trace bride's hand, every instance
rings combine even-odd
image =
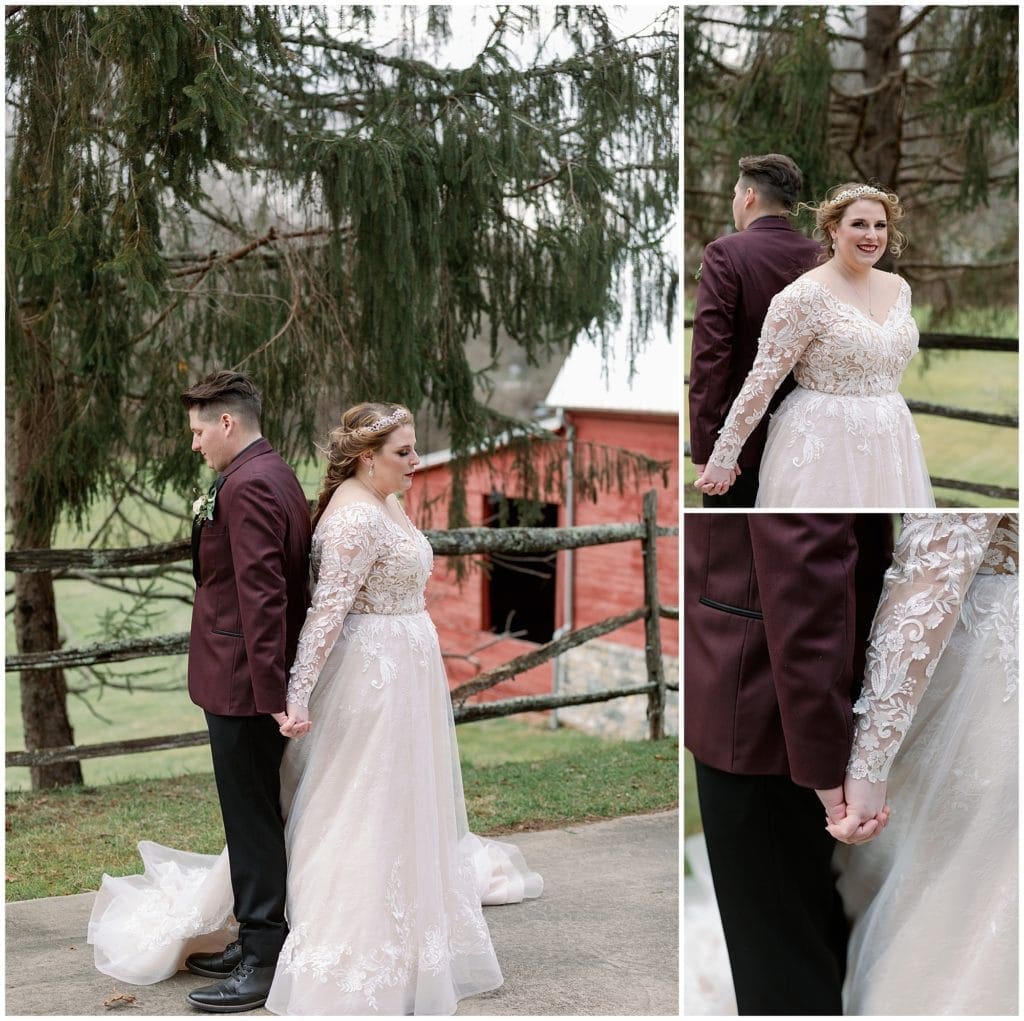
[[[311,723],[307,706],[301,706],[295,703],[289,702],[287,705],[287,712],[291,726],[289,731],[286,736],[297,738],[301,737],[307,733],[311,728]]]
[[[885,804],[886,784],[854,779],[847,776],[843,789],[846,817],[841,821],[830,820],[826,828],[836,840],[850,844],[863,844],[878,836],[888,823],[890,816],[889,806]]]
[[[886,805],[887,784],[883,781],[879,782],[872,782],[866,779],[855,779],[847,775],[844,785],[845,798],[851,812],[858,814],[862,818],[879,817]]]
[[[311,727],[308,712],[308,708],[289,702],[285,713],[277,713],[271,714],[279,726],[280,733],[284,736],[291,738],[299,738],[309,731]]]
[[[694,482],[694,487],[700,489],[707,495],[715,496],[724,494],[733,484],[736,478],[741,472],[738,465],[731,469],[726,469],[710,463],[705,465],[700,475]]]

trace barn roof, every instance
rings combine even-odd
[[[632,378],[629,372],[628,347],[625,328],[620,329],[609,340],[607,373],[603,369],[600,345],[583,336],[577,340],[557,376],[544,402],[551,409],[601,410],[679,415],[682,384],[681,354],[678,329],[670,336],[662,323],[652,327],[653,337],[636,356]]]

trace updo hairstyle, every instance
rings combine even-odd
[[[342,417],[341,425],[329,433],[329,445],[326,451],[328,467],[312,520],[314,529],[333,494],[341,482],[355,474],[360,457],[368,452],[376,453],[382,448],[388,436],[397,429],[414,422],[411,412],[402,405],[384,402],[364,402],[347,410]]]
[[[831,236],[828,228],[837,228],[847,207],[860,199],[880,202],[885,207],[888,231],[888,251],[895,256],[899,256],[908,243],[907,237],[895,227],[904,217],[904,210],[897,195],[881,187],[854,182],[849,182],[831,189],[825,199],[817,206],[803,202],[799,208],[814,211],[816,224],[814,235],[825,247],[827,255],[831,253]]]

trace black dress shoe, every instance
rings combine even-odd
[[[243,962],[238,964],[228,977],[217,983],[195,989],[186,997],[189,1005],[204,1011],[216,1013],[237,1013],[255,1009],[265,1004],[274,976],[276,966],[257,966]]]
[[[242,960],[242,946],[240,940],[236,940],[223,950],[216,953],[196,954],[189,955],[185,963],[188,970],[193,973],[201,976],[213,978],[227,978]]]

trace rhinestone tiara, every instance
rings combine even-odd
[[[403,408],[399,408],[387,416],[382,418],[367,426],[363,427],[366,431],[372,434],[376,434],[384,430],[401,422],[407,418],[409,413]]]
[[[862,185],[854,188],[843,190],[832,198],[829,202],[834,203],[842,201],[855,199],[868,196],[880,196],[888,199],[888,193],[876,187],[867,185]]]

